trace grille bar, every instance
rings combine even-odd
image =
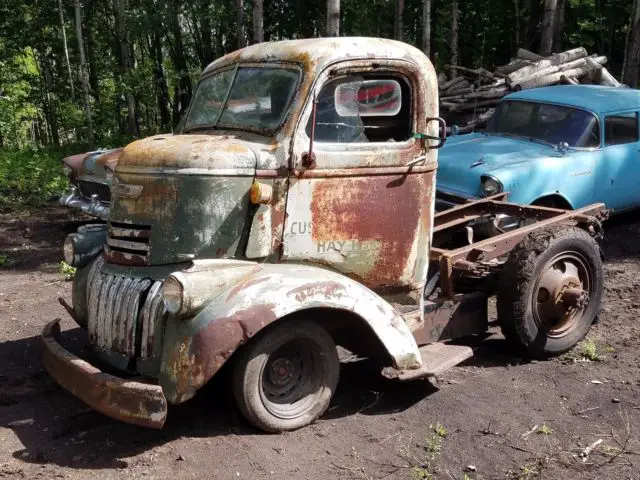
[[[112,263],[134,265],[148,265],[149,261],[149,254],[151,246],[151,226],[145,225],[138,225],[119,222],[110,222],[108,228],[107,247],[105,251],[106,258]]]
[[[160,292],[162,282],[144,278],[132,278],[102,272],[104,260],[100,257],[91,268],[88,279],[88,329],[90,341],[99,349],[116,352],[131,357],[139,355],[143,358],[154,357],[157,338],[161,341],[164,334],[164,320],[166,313]],[[140,338],[137,346],[136,338]]]
[[[90,198],[94,194],[98,195],[99,201],[107,203],[111,202],[111,196],[110,187],[107,185],[99,182],[83,180],[79,180],[78,183],[80,193],[83,197]]]

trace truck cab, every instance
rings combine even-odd
[[[493,198],[448,212],[439,220],[433,213],[438,150],[447,128],[439,118],[436,72],[427,57],[414,47],[395,41],[370,38],[326,38],[276,42],[251,46],[215,60],[203,73],[180,131],[135,141],[121,152],[112,183],[112,204],[107,225],[88,225],[67,237],[64,247],[66,261],[77,267],[69,313],[86,331],[97,360],[138,379],[130,380],[103,373],[91,364],[68,353],[57,342],[58,322],[50,322],[43,331],[45,365],[55,379],[97,410],[127,422],[160,428],[166,419],[168,406],[188,401],[227,363],[233,370],[232,388],[240,410],[249,422],[266,431],[292,430],[308,424],[324,413],[338,384],[339,366],[336,344],[379,361],[385,375],[402,381],[431,376],[473,355],[469,347],[444,343],[448,339],[487,331],[485,277],[498,274],[508,262],[500,260],[539,226],[533,224],[485,247],[482,259],[468,222],[492,216],[505,199]],[[544,288],[551,300],[538,310],[551,340],[542,345],[517,332],[511,337],[537,357],[565,351],[586,334],[600,302],[602,268],[593,236],[598,233],[600,205],[574,212],[526,210],[546,226],[564,222],[580,231],[579,254],[548,260],[531,281],[534,297]],[[536,321],[534,312],[517,319],[517,308],[505,301],[505,318],[512,322]],[[458,288],[454,281],[463,269],[475,288]],[[563,253],[563,243],[549,232],[549,244]],[[484,262],[487,276],[470,267]],[[467,231],[467,242],[458,243],[459,231]]]

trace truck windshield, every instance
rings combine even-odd
[[[286,116],[300,79],[300,71],[279,67],[240,67],[219,72],[207,77],[200,82],[184,125],[183,133],[200,129],[213,128],[236,128],[269,133],[278,129]]]
[[[600,132],[598,120],[593,114],[579,109],[542,103],[519,101],[504,101],[498,107],[487,128],[487,133],[510,136],[514,136],[539,141],[553,145],[557,145],[562,142],[567,142],[570,147],[585,148],[591,148],[600,146]]]

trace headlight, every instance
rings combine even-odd
[[[113,181],[114,176],[114,172],[112,169],[108,167],[104,167],[105,169],[105,175],[107,182],[111,184]]]
[[[69,167],[66,163],[64,164],[63,165],[63,171],[65,175],[65,176],[70,177],[73,171],[71,167]]]
[[[184,305],[184,288],[181,282],[174,276],[170,275],[164,282],[162,288],[162,295],[166,310],[173,315],[179,315]]]
[[[75,258],[75,249],[76,251],[74,239],[73,235],[68,235],[65,239],[63,247],[64,259],[67,264],[73,266]]]
[[[503,186],[501,182],[496,179],[492,177],[486,176],[481,176],[481,185],[482,191],[485,196],[490,196],[498,194],[503,191]]]

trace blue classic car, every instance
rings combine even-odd
[[[508,192],[510,202],[571,209],[602,201],[616,212],[640,206],[640,131],[639,126],[640,90],[592,86],[568,85],[527,90],[511,94],[502,99],[485,132],[451,136],[440,151],[437,178],[437,209],[442,210],[471,199]]]

